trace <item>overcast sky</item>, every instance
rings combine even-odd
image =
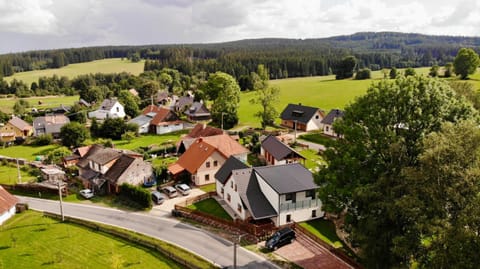
[[[292,38],[314,38],[348,34],[364,31],[387,31],[410,32],[439,35],[480,36],[480,5],[474,0],[457,1],[445,0],[421,0],[413,1],[383,0],[0,0],[0,53],[4,53],[39,49],[62,48],[104,45],[127,45],[218,42],[252,38],[277,37]]]

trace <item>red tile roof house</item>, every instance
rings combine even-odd
[[[12,195],[1,186],[0,187],[0,225],[13,216],[16,212],[16,204],[18,203],[18,199],[14,196]]]
[[[108,148],[98,145],[92,145],[88,152],[78,161],[77,165],[79,168],[79,177],[82,181],[85,187],[89,188],[93,188],[96,192],[117,193],[121,184],[126,183],[133,185],[140,185],[147,181],[151,181],[153,174],[153,170],[150,163],[143,161],[143,156],[135,152]]]
[[[325,214],[322,210],[322,203],[316,193],[319,187],[314,181],[312,173],[302,165],[297,163],[281,165],[245,168],[237,161],[229,159],[220,169],[215,175],[217,187],[217,194],[224,199],[227,204],[236,214],[236,218],[246,221],[261,223],[272,222],[276,227],[294,222],[301,222],[321,217]]]
[[[129,123],[136,123],[139,127],[139,133],[147,133],[162,134],[176,131],[184,129],[184,124],[176,114],[176,113],[171,110],[167,108],[149,105],[142,111],[142,115],[136,117],[130,120]]]
[[[278,140],[275,136],[270,135],[261,141],[261,156],[265,158],[266,163],[269,165],[278,165],[292,163],[300,163],[305,164],[305,158],[299,153],[287,145]]]
[[[246,163],[246,161],[249,151],[226,134],[219,135],[194,139],[192,143],[176,162],[168,167],[168,171],[172,175],[174,179],[180,180],[184,179],[191,180],[194,185],[202,185],[215,183],[214,175],[230,156],[234,156]]]
[[[323,110],[315,107],[304,106],[300,104],[288,104],[281,114],[281,125],[288,128],[295,129],[299,131],[307,131],[318,130],[322,128],[322,121],[325,115]]]

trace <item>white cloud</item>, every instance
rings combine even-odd
[[[49,9],[50,9],[53,1],[32,0],[12,1],[4,0],[0,0],[0,24],[0,32],[14,32],[23,33],[40,34],[51,33],[55,31],[57,22],[56,18]]]
[[[480,7],[475,0],[465,0],[461,2],[446,0],[417,0],[406,2],[394,0],[294,0],[244,0],[240,1],[222,0],[95,0],[0,0],[0,35],[4,37],[0,45],[0,52],[42,48],[102,45],[183,43],[212,42],[264,37],[313,38],[347,34],[363,31],[396,31],[432,34],[467,35],[480,35]]]

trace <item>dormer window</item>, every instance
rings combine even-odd
[[[295,117],[302,117],[304,115],[304,111],[297,110],[293,110],[292,112],[292,116]]]

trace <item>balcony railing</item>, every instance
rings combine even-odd
[[[322,205],[321,200],[319,199],[307,199],[309,200],[296,201],[295,203],[289,202],[284,202],[280,204],[280,212],[282,212],[298,210],[310,208],[318,207]]]

